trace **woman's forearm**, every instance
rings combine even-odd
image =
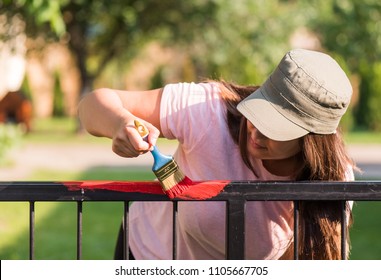
[[[122,102],[117,93],[110,89],[99,89],[86,95],[80,102],[78,108],[78,112],[80,120],[84,128],[91,134],[97,136],[102,136],[112,138],[118,129],[129,117],[132,118],[131,113],[124,107]]]

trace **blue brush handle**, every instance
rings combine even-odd
[[[158,149],[156,146],[153,146],[153,151],[152,149],[151,153],[154,159],[154,163],[152,169],[154,172],[158,170],[162,167],[168,163],[173,160],[172,156],[163,155]],[[148,135],[147,135],[142,139],[148,143]]]
[[[154,159],[154,163],[152,169],[153,171],[157,171],[169,162],[173,160],[172,156],[163,155],[157,148],[155,145],[154,148],[151,152],[152,155]]]

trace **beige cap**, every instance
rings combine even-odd
[[[283,141],[295,139],[303,136],[311,132],[318,134],[330,134],[335,133],[341,118],[350,103],[352,93],[352,89],[349,79],[335,60],[325,53],[301,49],[296,49],[288,52],[280,62],[278,66],[261,87],[238,104],[237,109],[263,134],[272,140]]]

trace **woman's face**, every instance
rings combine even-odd
[[[253,157],[264,160],[281,160],[290,158],[298,154],[301,150],[300,139],[298,139],[287,141],[278,141],[270,139],[265,136],[259,132],[256,128],[251,122],[247,120],[247,128],[248,134],[247,147],[249,154]]]

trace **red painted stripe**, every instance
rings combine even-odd
[[[160,182],[156,181],[99,181],[70,181],[62,183],[70,190],[77,190],[81,189],[92,190],[108,190],[122,192],[132,192],[152,194],[164,194]],[[188,178],[172,188],[174,188],[171,199],[175,197],[186,200],[204,200],[218,195],[230,181],[221,181],[217,180],[213,181],[192,181]]]
[[[108,190],[122,192],[133,192],[153,194],[163,194],[163,191],[159,182],[153,181],[138,181],[134,182],[130,181],[84,181],[78,182],[72,181],[74,182],[64,182],[64,185],[70,190],[77,190],[81,189],[94,190]]]

